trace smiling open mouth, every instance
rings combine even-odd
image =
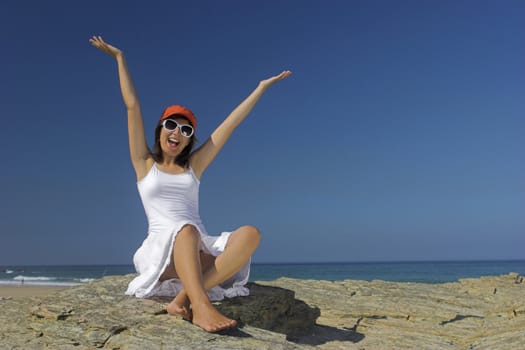
[[[169,138],[168,140],[168,144],[173,147],[177,147],[180,143],[180,141],[177,141],[179,140]]]

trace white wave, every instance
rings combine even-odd
[[[5,272],[7,274],[11,274],[15,272],[12,270],[6,269]]]
[[[27,276],[19,275],[15,277],[14,276],[13,280],[20,281],[52,281],[57,279],[53,277],[49,277],[41,276],[33,277]]]
[[[94,278],[81,278],[83,279],[78,279],[78,281],[80,281],[82,283],[87,283],[91,282],[95,280]]]

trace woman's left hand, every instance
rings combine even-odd
[[[288,70],[286,70],[277,75],[261,81],[260,84],[261,85],[265,87],[269,87],[278,81],[282,80],[286,78],[292,74],[292,72]]]
[[[122,55],[122,51],[116,47],[115,47],[104,41],[102,37],[100,36],[93,36],[90,40],[89,38],[90,43],[95,47],[104,52],[115,58]]]

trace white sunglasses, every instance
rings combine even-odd
[[[176,120],[168,119],[167,119],[162,122],[162,126],[168,131],[174,131],[178,127],[181,134],[181,135],[188,138],[192,136],[194,132],[194,130],[192,126],[187,124],[180,124],[175,121]]]

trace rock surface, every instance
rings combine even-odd
[[[208,334],[188,322],[167,315],[163,309],[168,299],[139,299],[122,294],[133,275],[110,276],[82,286],[66,289],[43,298],[0,300],[0,349],[270,349],[453,349],[525,349],[525,284],[522,276],[513,273],[508,275],[461,280],[453,283],[431,284],[352,280],[333,282],[282,278],[271,282],[261,282],[249,285],[251,296],[227,300],[216,304],[223,313],[238,320],[241,325],[238,329],[219,334]]]

